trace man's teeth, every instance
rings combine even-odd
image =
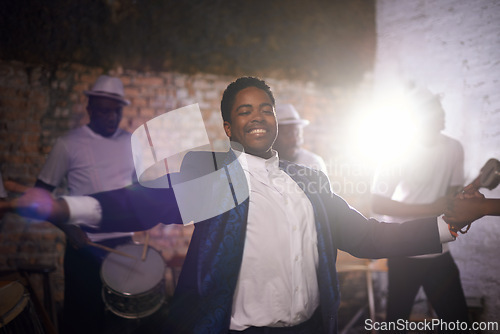
[[[250,134],[265,133],[266,133],[266,130],[262,129],[254,129],[250,131]]]

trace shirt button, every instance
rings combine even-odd
[[[297,256],[295,256],[295,261],[298,261],[299,259],[299,257]]]
[[[297,226],[295,224],[293,227],[293,231],[296,231],[297,230]]]

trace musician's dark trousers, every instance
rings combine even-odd
[[[391,258],[388,260],[389,272],[389,291],[387,305],[387,321],[396,321],[399,319],[408,319],[418,290],[422,286],[426,295],[438,317],[444,321],[449,322],[468,322],[468,313],[466,301],[460,280],[459,271],[449,251],[437,257],[429,258]]]
[[[100,277],[100,271],[102,262],[108,253],[105,251],[95,247],[87,246],[77,250],[68,244],[66,248],[64,262],[65,285],[63,318],[62,323],[62,334],[74,334],[105,333],[105,306],[101,295],[102,285]],[[126,237],[100,242],[100,244],[113,248],[118,245],[131,242],[131,237]]]

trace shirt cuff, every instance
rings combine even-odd
[[[438,216],[437,218],[437,222],[439,233],[439,235],[441,243],[446,243],[452,241],[456,239],[450,232],[448,226],[448,224],[444,221],[443,216]]]
[[[85,226],[93,228],[99,228],[102,217],[102,209],[100,204],[95,198],[88,196],[61,196],[66,202],[69,208],[69,219],[68,224],[81,226]]]

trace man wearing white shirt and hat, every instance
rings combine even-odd
[[[125,187],[133,182],[134,168],[131,147],[131,133],[118,128],[121,119],[123,107],[131,103],[124,98],[123,84],[119,78],[102,75],[97,80],[90,91],[83,91],[88,98],[87,110],[90,123],[72,130],[57,140],[37,179],[36,186],[52,191],[61,184],[63,180],[67,179],[67,191],[69,195],[85,195]],[[101,295],[100,269],[103,258],[107,253],[96,248],[87,246],[76,249],[68,242],[66,247],[64,261],[65,285],[63,324],[63,333],[98,333],[103,327],[105,308]],[[131,233],[113,232],[115,233],[88,233],[88,237],[92,241],[108,247],[114,247],[131,241]]]
[[[301,119],[298,113],[292,104],[276,104],[276,113],[278,124],[278,135],[274,144],[273,143],[273,148],[278,152],[280,159],[286,160],[319,170],[326,174],[327,174],[327,169],[324,160],[319,156],[301,147],[304,141],[303,138],[303,127],[311,123],[307,120]]]

